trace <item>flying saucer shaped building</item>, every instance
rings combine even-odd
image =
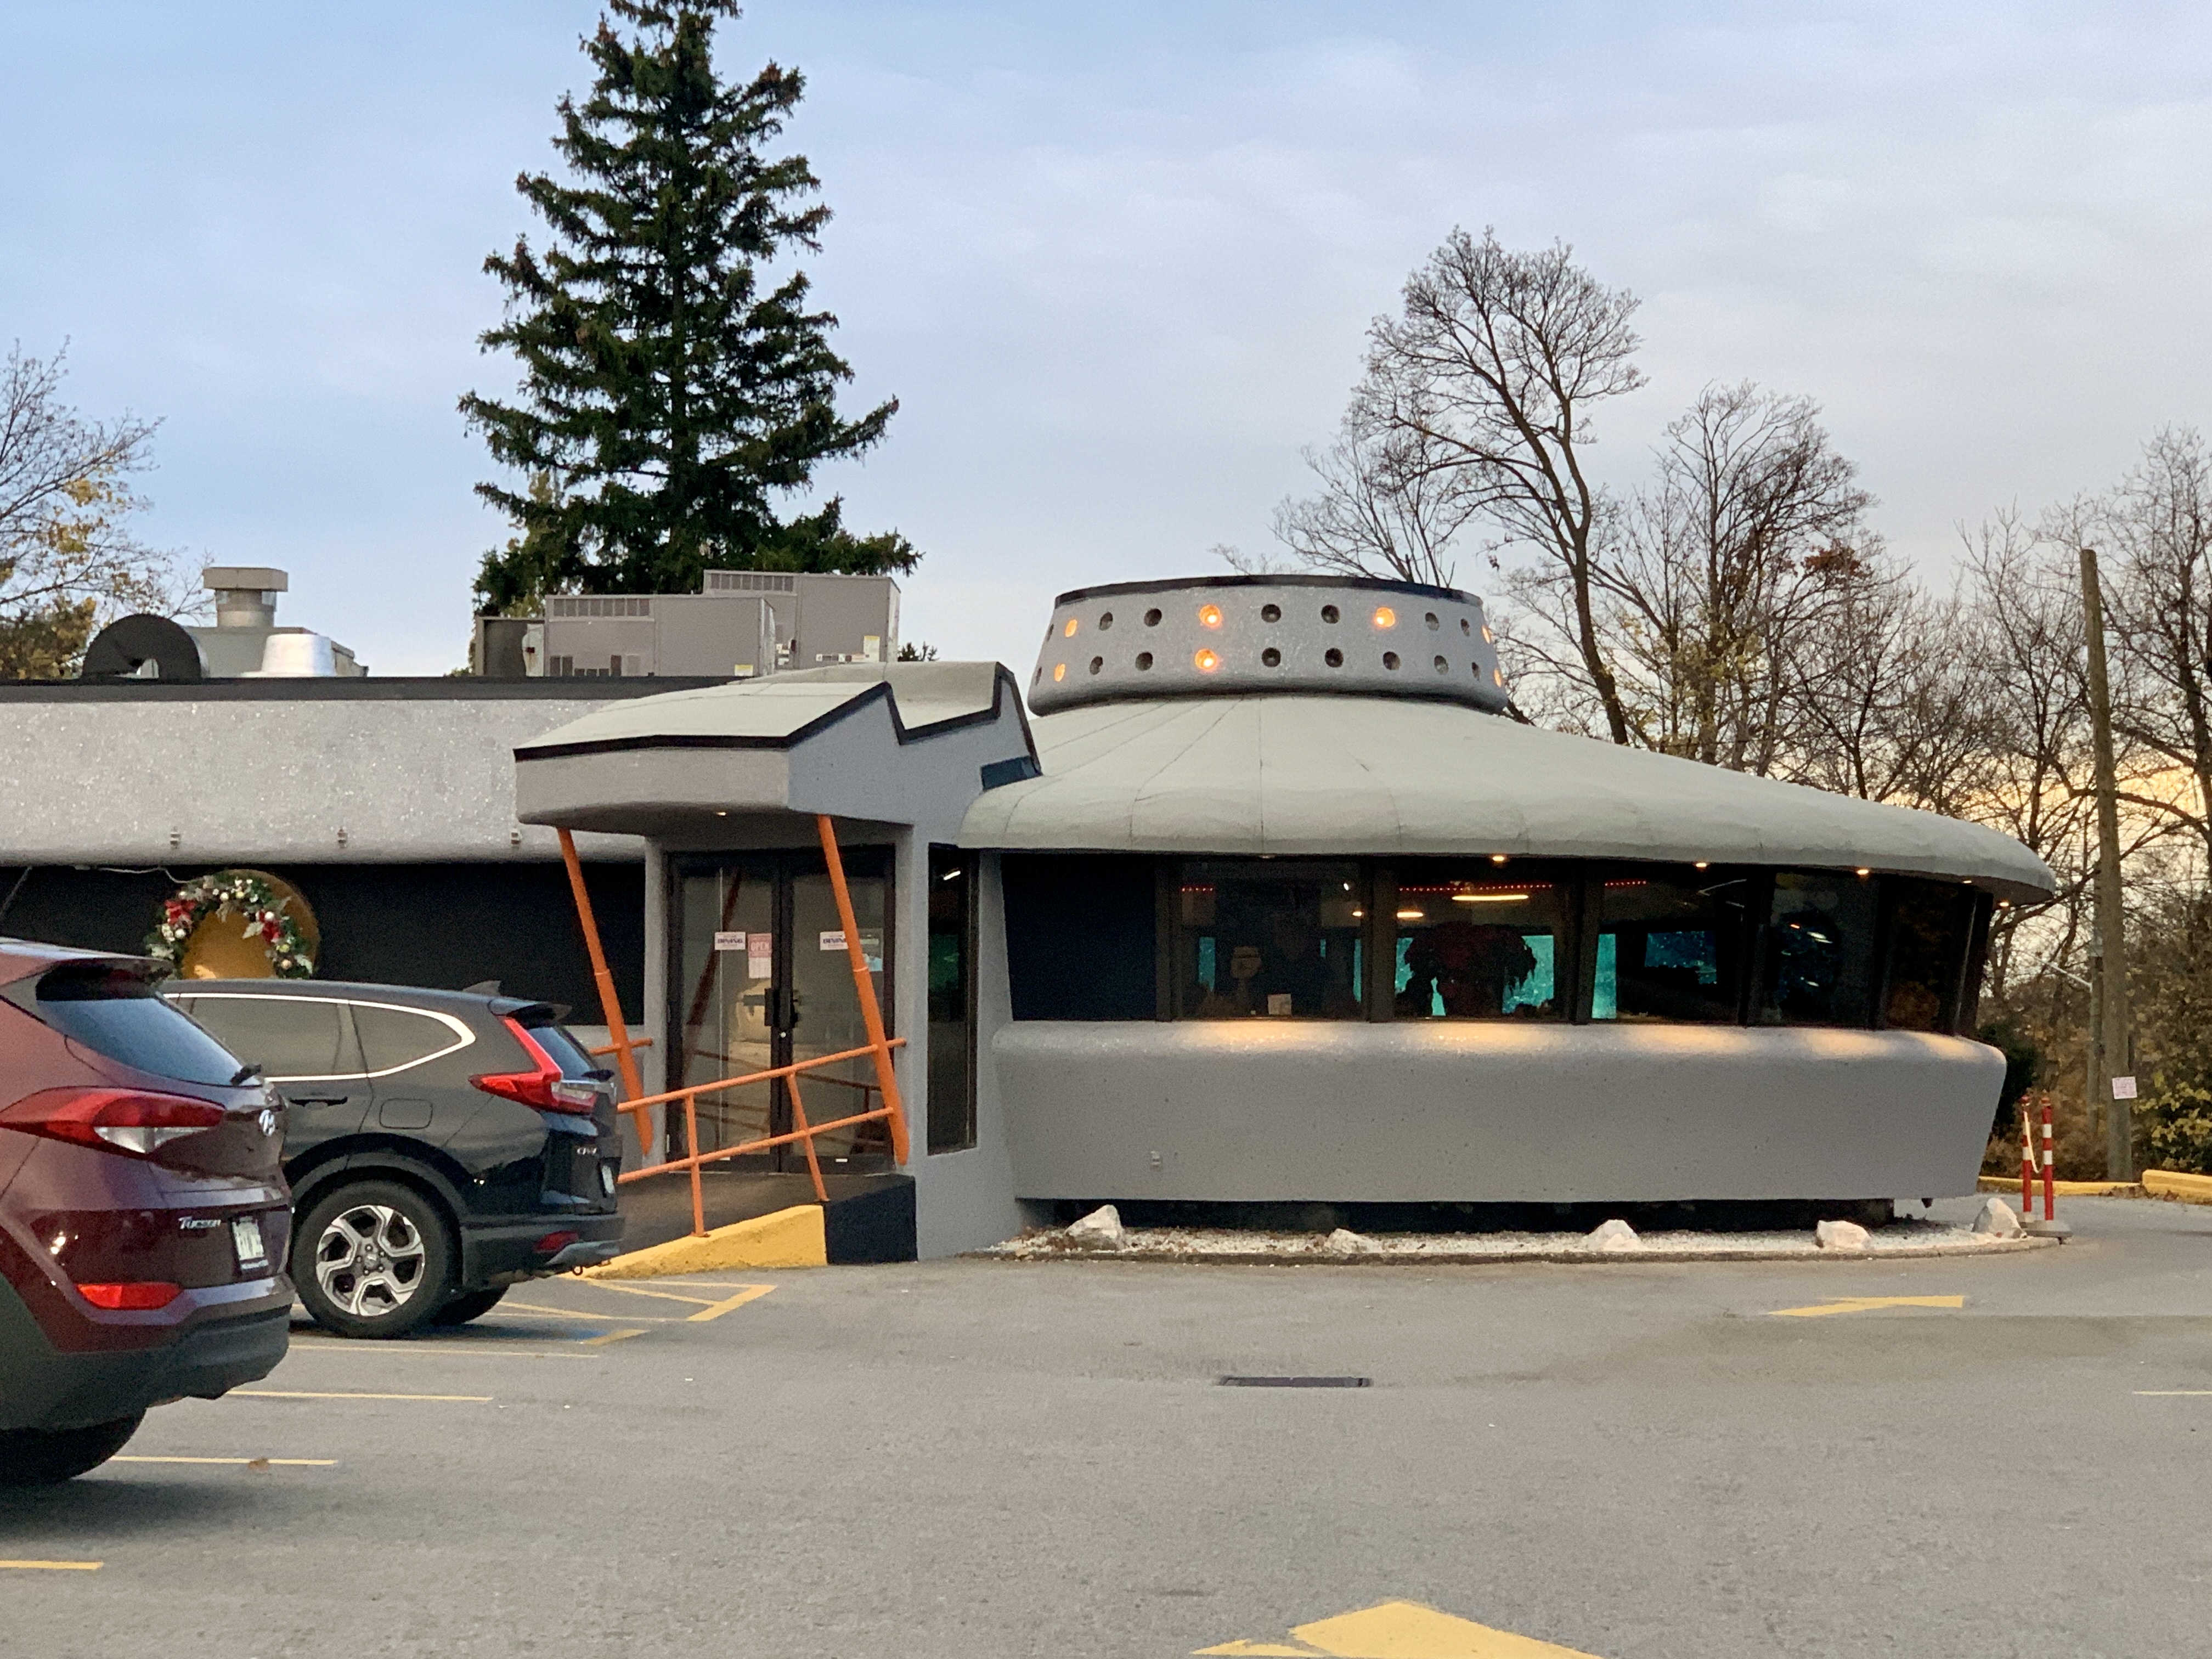
[[[1376,581],[1274,576],[1113,585],[1063,594],[1026,681],[993,664],[853,665],[635,700],[598,711],[516,750],[524,821],[647,838],[651,1087],[669,1090],[859,1046],[860,1017],[816,840],[815,813],[835,817],[869,959],[878,967],[915,1132],[909,1163],[921,1254],[972,1248],[1040,1215],[1104,1200],[1456,1203],[1893,1199],[1972,1190],[2004,1066],[1970,1035],[1992,908],[2048,894],[2051,873],[2030,851],[1993,830],[1539,729],[1513,720],[1480,601],[1455,591]],[[702,1145],[732,1144],[790,1121],[791,1103],[767,1085],[716,1105]],[[828,1152],[847,1173],[890,1172],[887,1147],[864,1130]]]

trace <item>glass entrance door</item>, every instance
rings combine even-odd
[[[832,890],[820,854],[792,852],[683,858],[675,866],[672,1088],[778,1067],[865,1045],[867,1037]],[[714,1151],[796,1127],[793,1088],[778,1080],[701,1097],[698,1115],[700,1148]],[[887,975],[888,856],[878,849],[853,849],[843,854],[849,894],[887,1024],[892,1003]],[[872,1058],[863,1056],[801,1075],[796,1094],[810,1123],[826,1122],[881,1105]],[[814,1144],[826,1171],[846,1172],[889,1168],[889,1132],[880,1121],[821,1138]],[[784,1170],[805,1169],[804,1147],[793,1144],[732,1162],[734,1167]],[[668,1146],[679,1156],[685,1145],[680,1108],[668,1115]]]

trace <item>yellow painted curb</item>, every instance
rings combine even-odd
[[[2146,1189],[2143,1184],[2136,1182],[2056,1181],[2052,1185],[2056,1196],[2141,1196]],[[2021,1185],[2017,1176],[1996,1176],[1984,1175],[1978,1178],[1979,1191],[2018,1194]],[[2038,1176],[2034,1188],[2039,1194],[2042,1182]]]
[[[2212,1203],[2212,1176],[2156,1170],[2143,1171],[2142,1185],[2144,1191],[2154,1195],[2176,1198],[2196,1203]]]
[[[827,1265],[823,1207],[809,1204],[717,1228],[702,1237],[687,1237],[639,1249],[584,1271],[584,1277],[594,1279],[640,1279],[740,1268],[790,1268]]]

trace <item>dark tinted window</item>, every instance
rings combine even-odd
[[[1870,1024],[1876,911],[1875,883],[1868,878],[1817,872],[1778,872],[1775,876],[1765,940],[1765,962],[1759,1009],[1759,1023],[1864,1026]]]
[[[97,964],[71,965],[49,971],[40,979],[27,1009],[45,1024],[90,1050],[134,1068],[176,1080],[204,1084],[228,1084],[240,1072],[241,1061],[161,999],[154,985],[140,974]]]
[[[1156,1018],[1155,907],[1154,861],[1140,855],[1006,854],[1001,860],[1008,965],[1013,1018],[1019,1019],[1128,1020]]]
[[[1925,1031],[1956,1030],[1960,994],[1967,957],[1978,895],[1966,885],[1893,877],[1886,881],[1893,907],[1891,956],[1883,1022],[1889,1028]]]
[[[927,1099],[928,1151],[933,1154],[965,1149],[975,1145],[973,1000],[972,925],[975,866],[974,859],[950,848],[932,848],[930,854],[928,905],[928,1024]]]
[[[359,1076],[364,1071],[345,1005],[336,1001],[295,997],[221,994],[196,995],[191,999],[191,1017],[240,1058],[259,1066],[271,1081]]]
[[[351,1007],[367,1070],[373,1074],[384,1074],[421,1063],[436,1054],[456,1048],[468,1040],[465,1033],[426,1012],[356,1002]]]
[[[1175,1012],[1181,1018],[1361,1018],[1364,915],[1360,870],[1353,864],[1304,864],[1255,860],[1187,862],[1180,869],[1174,908]]]
[[[584,1078],[601,1068],[602,1061],[593,1059],[567,1029],[555,1022],[526,1027],[532,1040],[541,1047],[559,1068],[563,1078]]]
[[[1752,880],[1740,872],[1651,866],[1607,871],[1601,885],[1591,1016],[1594,1020],[1736,1023],[1740,1020]]]
[[[1562,890],[1548,878],[1509,879],[1505,871],[1488,863],[1462,866],[1406,863],[1396,866],[1394,1012],[1396,1018],[1559,1018],[1565,1010],[1559,975],[1563,933]]]

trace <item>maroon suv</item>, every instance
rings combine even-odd
[[[290,1205],[281,1171],[282,1104],[254,1073],[156,994],[166,964],[0,939],[0,1486],[68,1480],[115,1454],[151,1406],[187,1396],[211,1398],[269,1373],[286,1351],[292,1288],[284,1275]]]

